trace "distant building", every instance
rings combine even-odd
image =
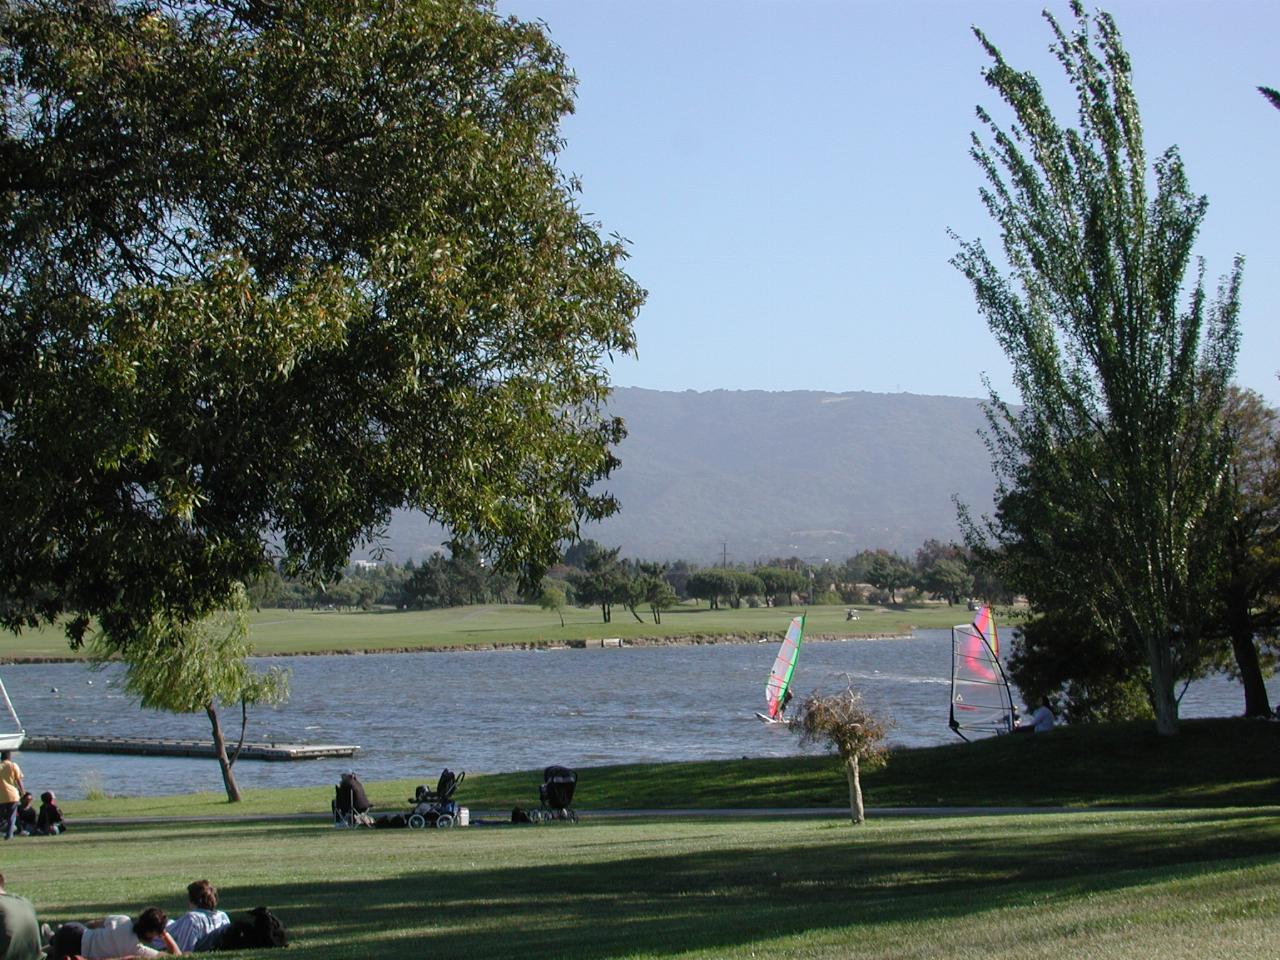
[[[366,572],[376,569],[379,565],[378,561],[364,560],[354,560],[351,565],[355,571]]]

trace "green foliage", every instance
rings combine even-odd
[[[1258,90],[1268,102],[1278,109],[1280,109],[1280,92],[1273,88],[1259,85]]]
[[[559,119],[572,108],[574,77],[541,26],[500,17],[484,2],[433,0],[244,4],[227,0],[95,4],[56,0],[5,7],[0,192],[0,511],[0,623],[13,630],[66,617],[74,643],[95,617],[109,643],[123,645],[159,618],[194,621],[225,604],[236,582],[253,582],[280,549],[284,572],[333,580],[357,543],[375,539],[396,506],[416,507],[532,583],[584,521],[610,515],[617,505],[591,487],[611,469],[624,426],[602,409],[608,393],[607,355],[633,350],[632,323],[644,295],[622,270],[623,242],[602,237],[576,206],[577,183],[558,169]]]
[[[564,591],[554,586],[544,586],[538,598],[538,604],[541,609],[557,613],[562,627],[564,626],[563,611],[567,601]]]
[[[1143,682],[1141,656],[1122,657],[1108,638],[1095,628],[1083,606],[1065,609],[1028,619],[1013,633],[1007,669],[1010,680],[1017,686],[1026,705],[1039,704],[1044,697],[1056,702],[1058,716],[1069,724],[1145,719],[1153,717],[1149,686]]]
[[[881,551],[875,554],[868,567],[865,574],[867,582],[887,594],[890,603],[897,603],[897,591],[909,585],[914,578],[914,573],[910,565],[896,555]]]
[[[224,745],[216,704],[242,706],[282,702],[287,696],[287,673],[274,668],[262,674],[252,670],[246,660],[254,651],[248,639],[247,601],[243,588],[237,587],[232,596],[234,607],[187,624],[155,618],[144,630],[134,631],[124,643],[97,632],[90,638],[90,653],[100,665],[118,654],[126,663],[124,689],[145,708],[175,713],[205,712],[211,720],[215,748],[231,802],[240,800]]]
[[[578,603],[582,605],[599,605],[604,623],[611,622],[613,604],[627,601],[629,597],[629,578],[618,558],[621,547],[606,549],[592,541],[580,559],[582,571],[568,575]]]
[[[1241,678],[1245,694],[1245,716],[1271,717],[1272,709],[1264,682],[1264,671],[1269,674],[1274,665],[1280,621],[1280,432],[1277,413],[1254,391],[1231,390],[1225,414],[1225,429],[1232,445],[1223,506],[1218,524],[1223,540],[1223,557],[1219,568],[1214,610],[1217,617],[1213,632],[1227,637],[1233,657],[1228,668]],[[1259,641],[1265,645],[1260,657]]]
[[[736,608],[740,587],[750,582],[745,580],[742,571],[714,568],[696,572],[690,575],[686,582],[686,591],[690,597],[707,600],[712,609],[718,609],[723,600]],[[753,578],[762,591],[763,587],[758,578]]]
[[[974,135],[972,154],[988,180],[981,195],[1002,236],[1008,275],[995,266],[979,241],[964,243],[954,262],[970,281],[979,307],[1009,359],[1023,408],[1015,410],[993,393],[988,411],[990,445],[1002,497],[997,517],[980,526],[963,516],[971,546],[1040,612],[1053,614],[1083,606],[1092,628],[1128,663],[1141,656],[1147,670],[1158,726],[1167,734],[1177,729],[1176,682],[1204,669],[1208,604],[1219,547],[1214,528],[1221,505],[1227,450],[1218,422],[1236,355],[1241,266],[1238,261],[1211,302],[1200,272],[1188,281],[1192,246],[1208,202],[1190,191],[1178,152],[1171,147],[1148,168],[1129,60],[1113,20],[1103,12],[1091,19],[1073,2],[1076,30],[1068,36],[1048,14],[1056,54],[1079,100],[1079,128],[1060,128],[1035,77],[1013,69],[979,30],[976,34],[993,61],[985,79],[1014,112],[1007,130],[979,108],[991,142]]]
[[[118,656],[125,661],[124,691],[138,699],[143,708],[178,713],[200,712],[216,700],[228,705],[280,703],[287,695],[287,673],[276,668],[260,674],[250,668],[245,659],[254,653],[248,638],[247,604],[242,589],[233,594],[234,606],[196,622],[184,624],[154,621],[147,630],[136,634],[124,645],[115,644],[102,634],[94,634],[88,646],[97,663],[105,663]]]
[[[756,567],[752,572],[760,581],[765,595],[776,598],[781,597],[783,602],[789,602],[790,595],[807,587],[807,579],[801,571],[774,566]]]
[[[932,595],[946,599],[949,604],[954,604],[972,595],[975,579],[963,560],[946,557],[941,557],[920,572],[919,582],[921,589]]]

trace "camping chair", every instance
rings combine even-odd
[[[340,783],[335,786],[335,798],[331,804],[335,828],[352,828],[362,826],[371,827],[375,823],[368,812],[372,806],[368,800],[363,785],[354,773],[347,773],[342,776]]]

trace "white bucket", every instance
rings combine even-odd
[[[465,807],[459,807],[458,814],[457,825],[464,827],[469,825],[469,808]]]

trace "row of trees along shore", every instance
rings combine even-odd
[[[140,683],[153,662],[201,687],[190,700],[151,699],[166,710],[244,699],[254,684],[231,671],[215,684],[182,657],[237,658],[242,627],[200,628],[278,564],[288,576],[333,584],[355,550],[375,540],[396,507],[420,509],[531,593],[584,525],[619,508],[602,487],[626,427],[607,412],[610,356],[635,353],[634,322],[646,294],[623,270],[628,247],[581,212],[578,181],[557,165],[577,80],[542,25],[502,16],[479,0],[299,2],[51,0],[5,7],[0,190],[0,624],[12,631],[58,623],[72,644],[123,657]],[[1012,365],[1018,406],[991,393],[988,436],[1000,488],[994,516],[962,516],[971,555],[1032,604],[1022,657],[1073,704],[1148,705],[1162,733],[1176,732],[1179,685],[1230,655],[1250,691],[1250,713],[1269,710],[1260,680],[1275,617],[1275,516],[1245,465],[1243,427],[1232,416],[1241,262],[1208,294],[1190,253],[1208,202],[1191,191],[1176,148],[1147,161],[1128,58],[1112,18],[1074,3],[1071,33],[1049,16],[1056,54],[1078,99],[1078,127],[1059,126],[1035,77],[1015,69],[980,31],[990,85],[1013,114],[1006,126],[981,107],[972,152],[988,184],[981,194],[1001,235],[1003,263],[992,262],[979,240],[961,241],[955,260]],[[1084,660],[1106,664],[1104,677],[1080,674]]]
[[[611,621],[614,607],[623,607],[643,623],[642,612],[660,623],[661,612],[687,599],[707,603],[710,608],[754,606],[799,602],[823,604],[893,603],[924,598],[956,603],[978,595],[996,602],[1010,602],[1011,596],[975,565],[970,551],[960,544],[929,540],[910,559],[885,550],[866,550],[839,563],[814,564],[794,557],[726,567],[704,567],[683,560],[659,563],[620,558],[621,548],[609,549],[590,539],[573,544],[532,590],[473,549],[459,548],[449,553],[436,553],[423,562],[363,562],[349,567],[338,581],[326,585],[272,571],[251,585],[248,596],[255,606],[297,609],[368,609],[387,606],[403,610],[435,609],[475,603],[539,603],[550,595],[548,606],[600,607],[603,621]]]

